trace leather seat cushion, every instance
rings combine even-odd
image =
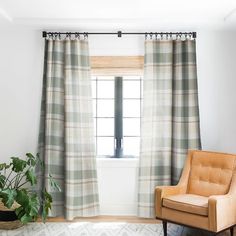
[[[196,214],[204,216],[208,216],[208,197],[200,196],[201,195],[187,194],[183,194],[179,195],[175,195],[164,197],[162,203],[163,206],[168,208],[184,212],[193,213],[191,214]]]

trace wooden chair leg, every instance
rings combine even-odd
[[[163,219],[162,224],[163,224],[163,228],[164,236],[167,236],[167,221],[164,221]]]
[[[234,232],[234,227],[231,227],[230,230],[230,236],[233,236]]]

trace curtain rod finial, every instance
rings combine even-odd
[[[192,33],[194,39],[195,38],[197,37],[197,33],[195,32]]]
[[[47,37],[47,32],[45,31],[42,32],[42,37],[45,38]]]

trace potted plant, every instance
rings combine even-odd
[[[36,169],[43,171],[44,167],[44,163],[39,157],[39,153],[35,156],[28,152],[25,159],[17,157],[11,157],[9,164],[4,163],[0,164],[0,228],[9,229],[16,228],[25,224],[29,222],[35,221],[40,215],[44,223],[48,215],[49,209],[51,209],[52,197],[48,192],[46,188],[44,188],[39,191],[36,190],[37,180]],[[60,187],[53,179],[51,175],[48,176],[51,186],[55,189],[60,191]]]

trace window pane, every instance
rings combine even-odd
[[[97,137],[97,155],[114,155],[114,138],[112,137]]]
[[[125,100],[124,98],[123,103],[123,116],[126,117],[140,117],[140,100]]]
[[[114,98],[114,81],[99,81],[98,79],[97,86],[97,94],[98,92],[97,97],[100,98]]]
[[[96,81],[92,81],[92,97],[95,98],[96,98]]]
[[[126,98],[140,98],[140,81],[125,81],[124,79],[123,84],[123,97]]]
[[[100,117],[114,117],[114,100],[97,100],[97,107],[98,111],[97,116]]]
[[[140,134],[140,119],[138,118],[124,118],[123,121],[123,132],[124,136],[139,136]]]
[[[97,135],[100,136],[113,136],[114,134],[114,118],[97,118]]]
[[[123,141],[124,155],[128,155],[139,156],[139,150],[140,146],[139,148],[140,138],[138,137],[124,137]]]

